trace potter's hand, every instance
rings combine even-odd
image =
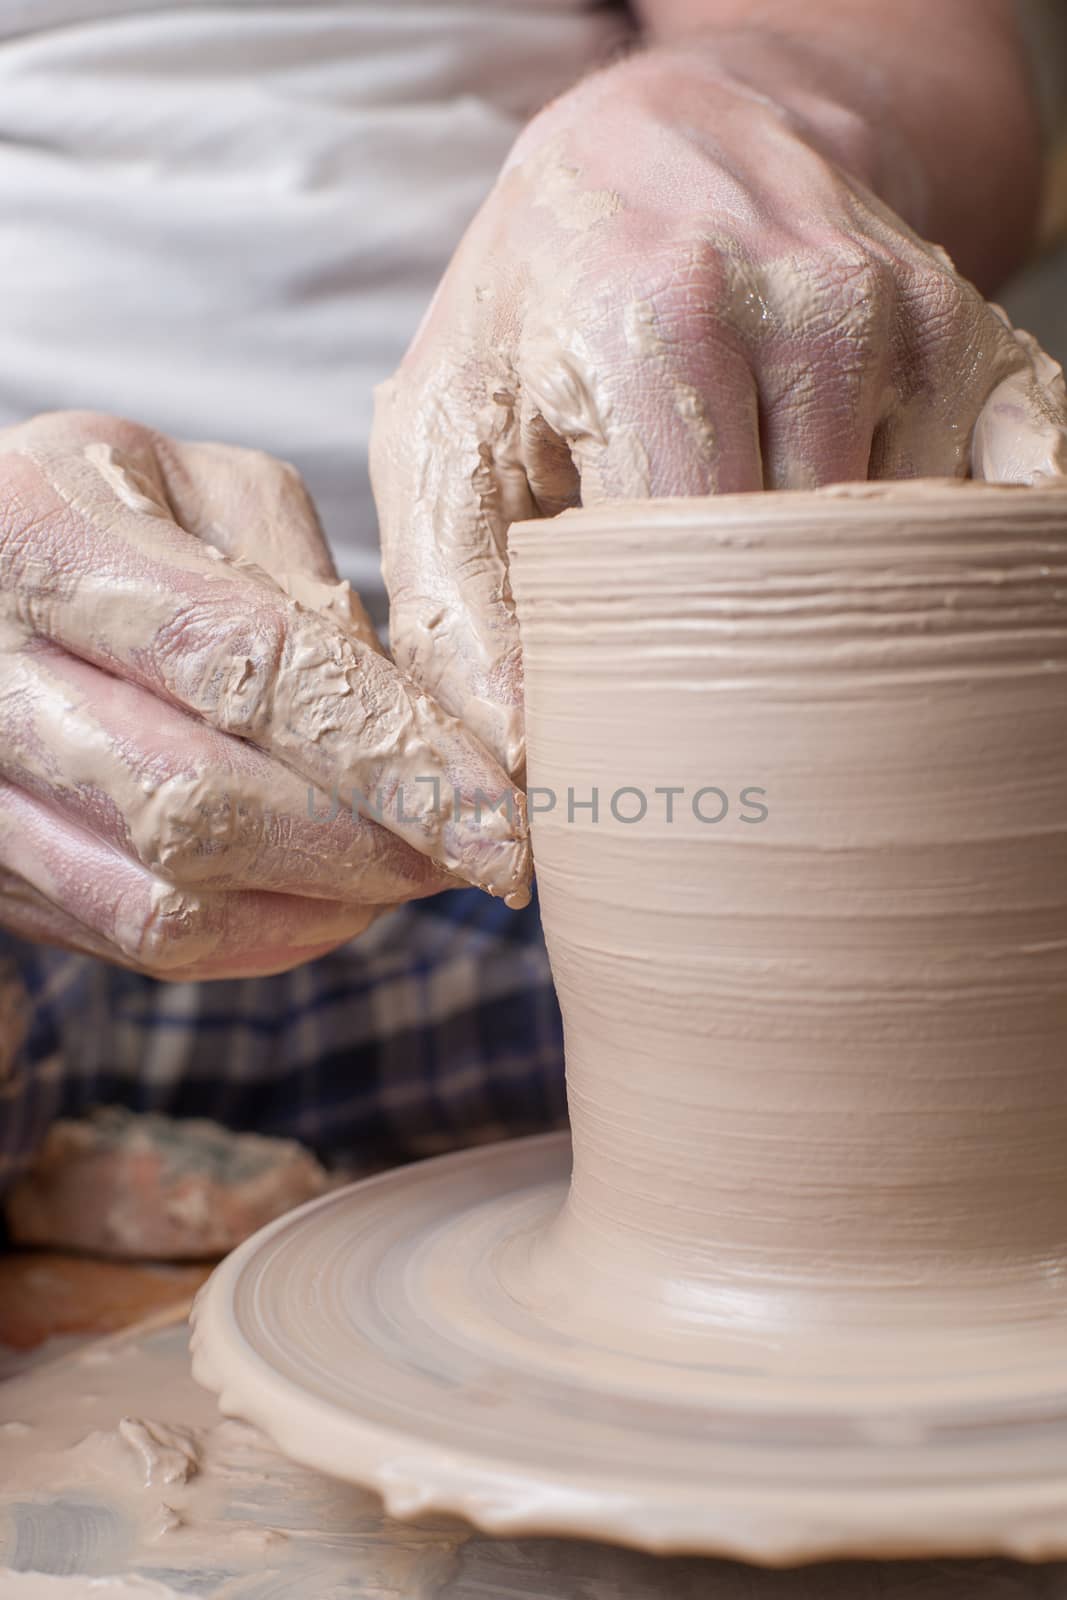
[[[520,656],[507,575],[506,530],[511,521],[609,497],[718,493],[819,485],[838,480],[965,473],[1024,481],[1067,467],[1062,377],[954,269],[944,251],[925,243],[859,179],[869,140],[861,118],[820,94],[809,62],[737,46],[732,67],[717,52],[651,50],[580,84],[530,124],[466,237],[400,370],[380,392],[372,456],[396,661],[491,747],[514,775],[522,772]]]
[[[255,452],[175,441],[116,419],[74,413],[45,416],[0,434],[0,922],[29,936],[92,951],[162,976],[207,977],[279,970],[320,953],[363,929],[382,908],[467,880],[523,901],[527,865],[522,816],[505,777],[480,745],[397,673],[348,587],[338,583],[309,499],[293,469]],[[354,790],[380,811],[382,825],[352,812]]]

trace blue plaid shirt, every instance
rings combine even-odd
[[[5,989],[0,1060],[0,1189],[24,1168],[55,1118],[80,1116],[99,1104],[214,1119],[231,1128],[299,1138],[321,1157],[358,1167],[392,1163],[483,1140],[545,1129],[565,1120],[561,1026],[535,904],[516,914],[477,890],[458,890],[401,908],[337,951],[284,975],[204,983],[173,983],[147,978],[89,957],[30,944],[0,930]]]

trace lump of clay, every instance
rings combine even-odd
[[[19,1245],[60,1248],[119,1258],[173,1260],[205,1258],[224,1254],[265,1223],[331,1187],[333,1180],[318,1161],[296,1141],[234,1132],[208,1120],[170,1118],[156,1114],[138,1114],[118,1108],[101,1108],[84,1120],[56,1122],[29,1172],[10,1190],[4,1206],[11,1240]]]

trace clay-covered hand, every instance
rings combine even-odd
[[[523,766],[520,656],[508,580],[506,538],[509,522],[611,497],[713,493],[816,486],[839,480],[949,474],[1026,481],[1067,469],[1064,397],[1060,371],[958,275],[944,251],[924,242],[855,175],[869,165],[862,120],[811,91],[795,92],[791,106],[710,56],[663,49],[630,59],[577,86],[529,125],[465,238],[398,373],[379,393],[372,461],[392,610],[391,641],[396,662],[486,742],[516,777]]]
[[[363,929],[384,908],[467,880],[524,903],[529,866],[521,799],[480,743],[395,670],[349,586],[339,583],[308,497],[295,470],[258,452],[173,440],[128,422],[84,413],[49,414],[0,434],[0,923],[30,937],[93,952],[160,976],[215,977],[280,970],[323,952]]]

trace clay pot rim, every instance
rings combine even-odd
[[[832,484],[814,489],[745,492],[715,496],[607,500],[566,510],[557,516],[512,523],[508,533],[509,546],[520,555],[543,538],[559,539],[561,530],[615,538],[651,525],[684,537],[688,531],[725,535],[736,528],[744,531],[744,542],[756,545],[765,531],[778,539],[793,534],[802,539],[816,532],[826,543],[843,543],[873,522],[884,523],[887,507],[908,514],[914,529],[903,519],[898,531],[902,539],[928,537],[931,521],[949,537],[972,528],[976,519],[980,525],[1001,523],[1007,510],[1016,524],[1044,520],[1060,511],[1067,517],[1067,479],[1026,484],[950,478],[917,478]]]
[[[605,521],[617,526],[619,518],[647,517],[650,511],[658,518],[670,515],[683,523],[712,511],[716,518],[740,511],[747,520],[758,503],[761,515],[786,519],[816,507],[823,510],[828,503],[845,502],[855,510],[867,503],[881,510],[886,502],[923,503],[942,496],[955,498],[980,495],[990,500],[1008,497],[1041,500],[1046,506],[1050,500],[1067,500],[1067,479],[1044,479],[1036,483],[994,482],[980,479],[944,477],[917,477],[880,480],[846,481],[813,488],[750,491],[704,496],[675,496],[607,499],[567,509],[552,518],[534,518],[512,524],[512,529],[543,528],[548,524],[580,519],[584,522]]]

